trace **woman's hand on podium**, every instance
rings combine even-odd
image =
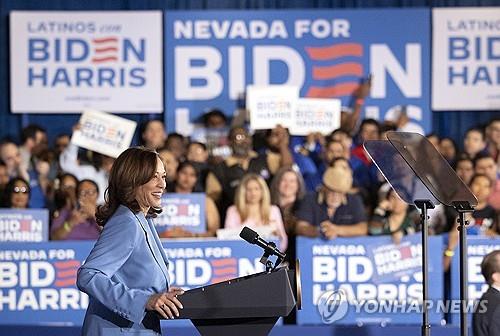
[[[155,294],[151,295],[146,305],[146,310],[156,311],[166,319],[174,319],[175,317],[179,317],[179,309],[183,309],[181,302],[177,298],[178,295],[182,295],[184,292],[181,288],[177,287],[171,287],[167,292]]]

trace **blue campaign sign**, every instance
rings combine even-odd
[[[93,247],[94,242],[76,242],[21,243],[1,243],[0,251],[0,324],[68,324],[81,325],[84,318],[85,310],[88,305],[88,296],[77,289],[76,284],[77,271]],[[163,246],[170,262],[169,269],[171,285],[189,289],[263,271],[264,266],[258,263],[263,250],[256,246],[249,247],[246,241],[220,241],[212,240],[185,240],[164,241]]]
[[[170,240],[164,241],[163,245],[166,253],[170,261],[169,272],[172,285],[181,287],[188,289],[207,285],[263,271],[264,267],[259,261],[262,254],[262,249],[256,246],[251,246],[246,242],[242,240],[222,240],[210,239],[208,240],[187,241],[177,240]]]
[[[0,209],[0,242],[13,241],[37,242],[48,241],[49,214],[47,209]]]
[[[88,255],[93,245],[93,242],[59,242],[55,243],[2,243],[0,250],[0,288],[1,292],[0,309],[0,324],[39,324],[62,323],[80,325],[83,321],[85,310],[88,305],[88,297],[76,288],[76,274],[83,261]]]
[[[352,93],[363,79],[372,74],[372,85],[371,92],[365,103],[365,116],[382,120],[386,118],[397,119],[398,107],[404,104],[406,112],[414,126],[426,132],[431,131],[431,115],[429,107],[430,31],[430,11],[426,9],[377,9],[376,16],[374,10],[291,10],[225,11],[222,16],[220,11],[166,11],[165,18],[166,109],[166,124],[170,131],[189,132],[193,122],[209,107],[219,107],[231,116],[235,109],[242,106],[247,85],[288,85],[300,87],[300,97],[319,98],[340,98],[344,106],[349,106]]]
[[[158,233],[174,228],[181,228],[194,233],[202,233],[206,232],[206,216],[205,212],[206,204],[206,197],[205,193],[178,194],[176,193],[168,193],[162,196],[162,212],[158,217],[153,220]]]
[[[401,324],[422,323],[422,275],[420,258],[421,254],[421,244],[420,235],[411,235],[404,238],[400,246],[394,246],[389,236],[381,237],[338,238],[332,241],[299,237],[297,241],[297,255],[301,263],[303,308],[297,315],[297,324],[359,324],[368,323],[391,324]],[[429,300],[435,301],[443,296],[443,284],[442,261],[438,258],[429,258],[429,278],[432,285],[429,289]],[[429,255],[442,254],[442,237],[429,237]],[[443,316],[439,309],[431,309],[430,314],[430,321],[434,324],[440,323]]]
[[[488,288],[488,286],[481,272],[481,263],[484,257],[489,253],[495,250],[500,250],[500,238],[484,238],[469,236],[467,240],[467,277],[468,303],[467,307],[469,326],[472,318],[472,313],[477,306],[478,302],[482,295]],[[450,266],[451,278],[451,299],[457,302],[460,298],[460,275],[459,250],[457,246]],[[460,325],[460,311],[458,305],[451,315],[451,322],[456,325]]]

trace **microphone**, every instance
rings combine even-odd
[[[245,226],[240,233],[240,237],[251,244],[255,244],[264,249],[265,253],[268,253],[268,255],[274,255],[278,257],[278,258],[282,260],[285,258],[285,254],[280,251],[276,246],[276,244],[272,242],[268,242],[261,238],[259,236],[256,232],[249,228]]]

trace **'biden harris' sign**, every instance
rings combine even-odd
[[[113,112],[163,112],[162,72],[162,13],[158,11],[124,12],[40,12],[12,11],[10,17],[11,109],[16,113],[46,113],[79,112],[86,108],[91,108]]]

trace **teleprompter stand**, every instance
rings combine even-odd
[[[421,211],[422,245],[423,293],[423,308],[422,335],[430,336],[430,327],[427,303],[428,303],[428,248],[427,244],[428,234],[428,218],[427,211],[440,203],[454,207],[459,214],[460,228],[460,280],[461,304],[460,308],[461,328],[461,336],[467,336],[467,322],[466,309],[467,305],[466,268],[467,264],[466,245],[465,213],[473,211],[473,206],[478,205],[475,197],[442,156],[426,138],[417,133],[397,132],[388,132],[387,140],[366,141],[364,145],[365,149],[386,179],[402,200],[409,204],[413,204]]]

